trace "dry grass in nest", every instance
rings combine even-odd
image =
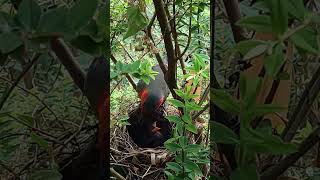
[[[173,161],[174,156],[167,151],[164,147],[154,148],[141,148],[136,145],[133,141],[128,132],[125,126],[121,127],[116,125],[111,130],[111,138],[110,142],[111,146],[111,151],[110,158],[111,166],[116,169],[118,167],[117,171],[120,172],[118,169],[121,168],[124,170],[124,174],[126,174],[125,179],[158,179],[156,180],[166,179],[164,174],[165,164],[168,162]],[[174,107],[169,105],[166,112],[171,115],[177,115],[178,111]],[[129,107],[128,114],[138,107],[138,103]]]
[[[166,149],[162,148],[139,148],[132,140],[127,131],[125,127],[114,126],[116,127],[112,129],[111,140],[111,149],[110,160],[112,167],[121,167],[125,170],[127,175],[124,179],[165,179],[164,170],[166,162],[173,161],[173,155],[169,153]]]

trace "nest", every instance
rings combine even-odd
[[[169,153],[164,147],[150,148],[140,148],[134,143],[127,130],[126,127],[115,126],[111,131],[111,138],[110,142],[111,146],[110,162],[115,171],[120,174],[126,179],[166,179],[164,172],[165,166],[167,162],[173,161],[174,157],[173,154]],[[173,114],[178,113],[173,106],[168,106],[167,113]],[[129,112],[137,108],[137,103],[129,109]]]
[[[121,174],[121,170],[126,175],[125,179],[165,179],[164,170],[166,162],[172,161],[173,156],[163,148],[139,148],[132,140],[127,131],[125,127],[116,126],[113,130],[111,141],[111,151],[110,158],[111,166],[115,168]]]

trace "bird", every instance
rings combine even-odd
[[[109,139],[108,137],[109,133],[108,131],[110,123],[108,119],[109,107],[109,84],[108,82],[110,78],[109,71],[109,64],[107,60],[103,55],[94,59],[90,66],[86,77],[85,88],[85,94],[96,112],[98,119],[98,139],[97,137],[99,152],[99,173],[100,179],[106,178],[107,166],[106,168],[107,160],[107,153],[106,153],[108,146]]]
[[[149,119],[153,117],[149,116],[142,116],[142,117],[141,121],[136,121],[139,116],[140,111],[137,109],[134,113],[130,114],[128,122],[131,124],[127,125],[127,129],[130,136],[137,146],[143,148],[155,148],[161,146],[163,146],[165,141],[169,139],[171,136],[171,131],[172,127],[169,121],[163,118],[165,117],[160,117],[156,119]]]
[[[98,121],[98,130],[97,137],[90,142],[85,149],[81,151],[77,157],[72,157],[72,163],[71,163],[60,171],[63,176],[63,180],[75,179],[84,180],[94,179],[98,180],[107,178],[107,151],[109,139],[108,136],[109,122],[108,118],[109,108],[109,87],[108,83],[109,77],[109,64],[104,56],[94,58],[89,68],[85,79],[84,86],[84,95],[88,98],[89,102],[97,117]]]
[[[170,91],[165,80],[165,77],[163,72],[159,65],[155,65],[152,69],[158,73],[155,78],[150,80],[149,84],[146,84],[143,80],[139,80],[139,81],[137,85],[137,89],[140,100],[140,107],[141,113],[147,116],[155,115],[158,111],[161,106],[163,105],[170,92]]]
[[[164,118],[165,110],[165,102],[169,94],[169,89],[165,80],[165,76],[162,70],[159,65],[156,65],[151,68],[158,73],[155,78],[150,80],[148,84],[141,80],[140,79],[137,85],[137,89],[138,95],[140,99],[140,103],[138,108],[134,114],[129,115],[129,121],[130,125],[127,126],[128,131],[133,140],[139,147],[146,148],[154,148],[159,146],[163,146],[164,142],[171,137],[171,123]]]

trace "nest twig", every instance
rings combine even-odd
[[[118,172],[122,171],[124,178],[126,175],[126,179],[165,179],[164,172],[165,164],[173,159],[173,155],[169,153],[166,149],[162,148],[139,148],[132,140],[127,131],[125,127],[116,126],[112,129],[111,140],[111,152],[110,159],[111,165],[116,169],[120,169]]]

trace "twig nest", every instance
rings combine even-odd
[[[133,141],[128,132],[126,127],[113,126],[115,127],[112,129],[111,140],[111,149],[110,160],[111,164],[117,171],[119,173],[127,179],[165,179],[164,171],[166,162],[173,161],[174,157],[173,154],[169,153],[164,147],[150,148],[141,148],[136,145]],[[170,114],[176,112],[177,116],[178,112],[174,107],[170,106],[166,109],[170,110]],[[129,107],[128,113],[133,111],[138,108],[138,104],[134,104],[130,109]]]
[[[111,139],[111,148],[110,161],[112,166],[122,168],[124,174],[120,173],[127,179],[159,179],[164,178],[164,170],[166,162],[173,161],[173,155],[168,152],[165,148],[139,148],[132,140],[127,131],[125,127],[115,126],[112,132]]]

